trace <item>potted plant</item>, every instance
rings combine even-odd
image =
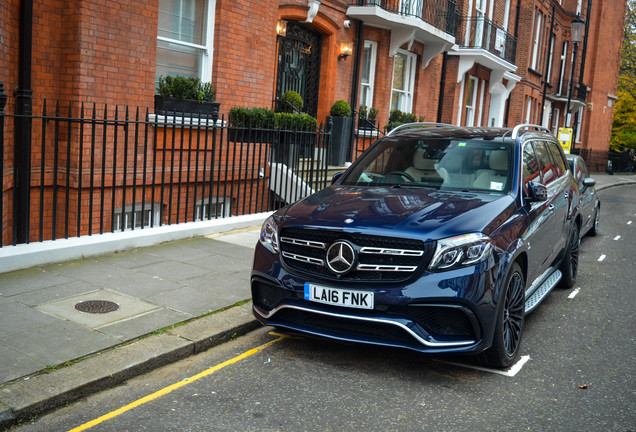
[[[279,112],[292,113],[299,113],[302,111],[304,104],[303,100],[299,93],[290,90],[286,92],[282,95],[280,99],[280,103]]]
[[[372,107],[367,110],[367,107],[363,105],[364,106],[360,106],[359,115],[358,125],[358,129],[363,130],[371,130],[375,129],[375,121],[380,110]]]
[[[350,152],[352,139],[353,119],[351,116],[352,111],[349,103],[343,100],[338,100],[332,105],[328,119],[331,123],[331,141],[327,153],[328,164],[338,166],[344,166]]]
[[[402,124],[407,123],[411,123],[419,121],[423,121],[423,118],[416,115],[412,113],[406,113],[399,110],[392,110],[389,117],[389,123],[384,127],[389,131]]]
[[[218,115],[220,103],[216,102],[216,89],[212,87],[210,83],[203,83],[199,78],[175,76],[160,76],[157,90],[158,95],[155,95],[155,112],[158,114],[164,114],[172,113],[173,115],[179,113],[213,115]]]

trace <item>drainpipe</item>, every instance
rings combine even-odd
[[[518,43],[519,40],[519,34],[518,34],[520,15],[520,6],[521,0],[518,0],[516,8],[515,26],[514,35],[517,40]],[[508,123],[510,110],[510,95],[509,95],[507,100],[505,112],[505,118],[504,127],[508,127]]]
[[[14,170],[14,222],[13,243],[28,243],[29,237],[29,196],[30,174],[32,107],[31,70],[32,60],[32,32],[33,0],[22,0],[20,9],[19,28],[19,64],[18,87],[14,93],[16,100],[15,113]]]
[[[586,18],[584,38],[583,45],[580,71],[579,82],[580,86],[583,82],[584,78],[585,65],[588,39],[589,29],[591,18],[592,0],[588,0],[587,16]]]
[[[552,15],[551,22],[547,52],[545,69],[545,73],[547,75],[550,62],[551,61],[550,56],[550,48],[552,44],[553,39],[553,34],[555,15],[555,5],[553,5]],[[547,90],[548,81],[550,77],[546,75],[544,77],[543,92],[542,97],[541,114],[543,120],[543,114],[545,107],[545,102]]]
[[[353,146],[356,127],[355,121],[356,121],[357,104],[359,89],[359,84],[360,68],[363,50],[364,50],[363,31],[363,21],[359,20],[357,22],[357,30],[355,52],[355,59],[353,68],[351,100],[350,104],[352,111],[353,124],[351,130],[350,143],[348,151],[347,160],[352,162],[353,154]]]
[[[440,85],[440,91],[438,103],[437,123],[442,123],[442,115],[444,99],[445,84],[446,80],[447,70],[447,62],[448,56],[447,51],[444,51],[443,56]]]

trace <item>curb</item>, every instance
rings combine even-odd
[[[245,334],[259,327],[260,323],[252,315],[252,303],[251,301],[214,314],[199,318],[160,334],[154,334],[95,354],[69,366],[51,372],[29,377],[6,385],[0,389],[0,428],[11,427],[21,420],[25,420],[62,406],[68,403],[115,386],[127,380],[152,370],[178,361],[199,353]]]
[[[628,180],[624,181],[623,181],[611,184],[600,186],[599,186],[595,188],[597,192],[600,191],[610,188],[620,186],[628,185],[632,185],[636,184],[636,181]]]

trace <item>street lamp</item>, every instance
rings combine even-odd
[[[569,86],[568,96],[566,110],[567,127],[570,127],[571,120],[570,107],[572,93],[574,74],[578,45],[582,40],[585,23],[585,21],[578,15],[571,23],[571,39],[574,44]],[[573,132],[571,150],[575,149],[574,148],[575,136]]]

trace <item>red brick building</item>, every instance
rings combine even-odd
[[[237,0],[7,0],[0,3],[0,81],[8,98],[6,112],[20,111],[20,99],[25,98],[27,109],[40,114],[44,100],[76,104],[139,107],[153,115],[156,81],[162,75],[192,75],[215,86],[222,115],[234,106],[272,107],[283,92],[294,89],[304,98],[306,112],[323,122],[335,100],[347,100],[356,111],[360,105],[378,108],[378,125],[385,126],[393,109],[415,114],[425,120],[472,126],[512,126],[519,123],[542,124],[555,133],[568,123],[575,127],[575,147],[585,152],[608,150],[626,4],[625,0],[274,0],[249,1]],[[4,132],[2,186],[3,231],[10,230],[7,214],[16,214],[14,164],[14,132],[21,128],[7,123]],[[39,130],[32,130],[30,154],[32,167],[39,165],[42,139]],[[81,164],[64,200],[73,202],[97,199],[69,192],[84,181]],[[573,44],[571,26],[578,15],[584,23],[581,41]],[[83,147],[68,152],[69,166],[77,170],[76,160],[89,155]],[[130,205],[130,195],[112,193],[113,209]],[[101,179],[113,186],[123,185],[115,169],[111,177]],[[73,217],[77,226],[85,224],[88,216]],[[72,136],[83,133],[73,129]]]

